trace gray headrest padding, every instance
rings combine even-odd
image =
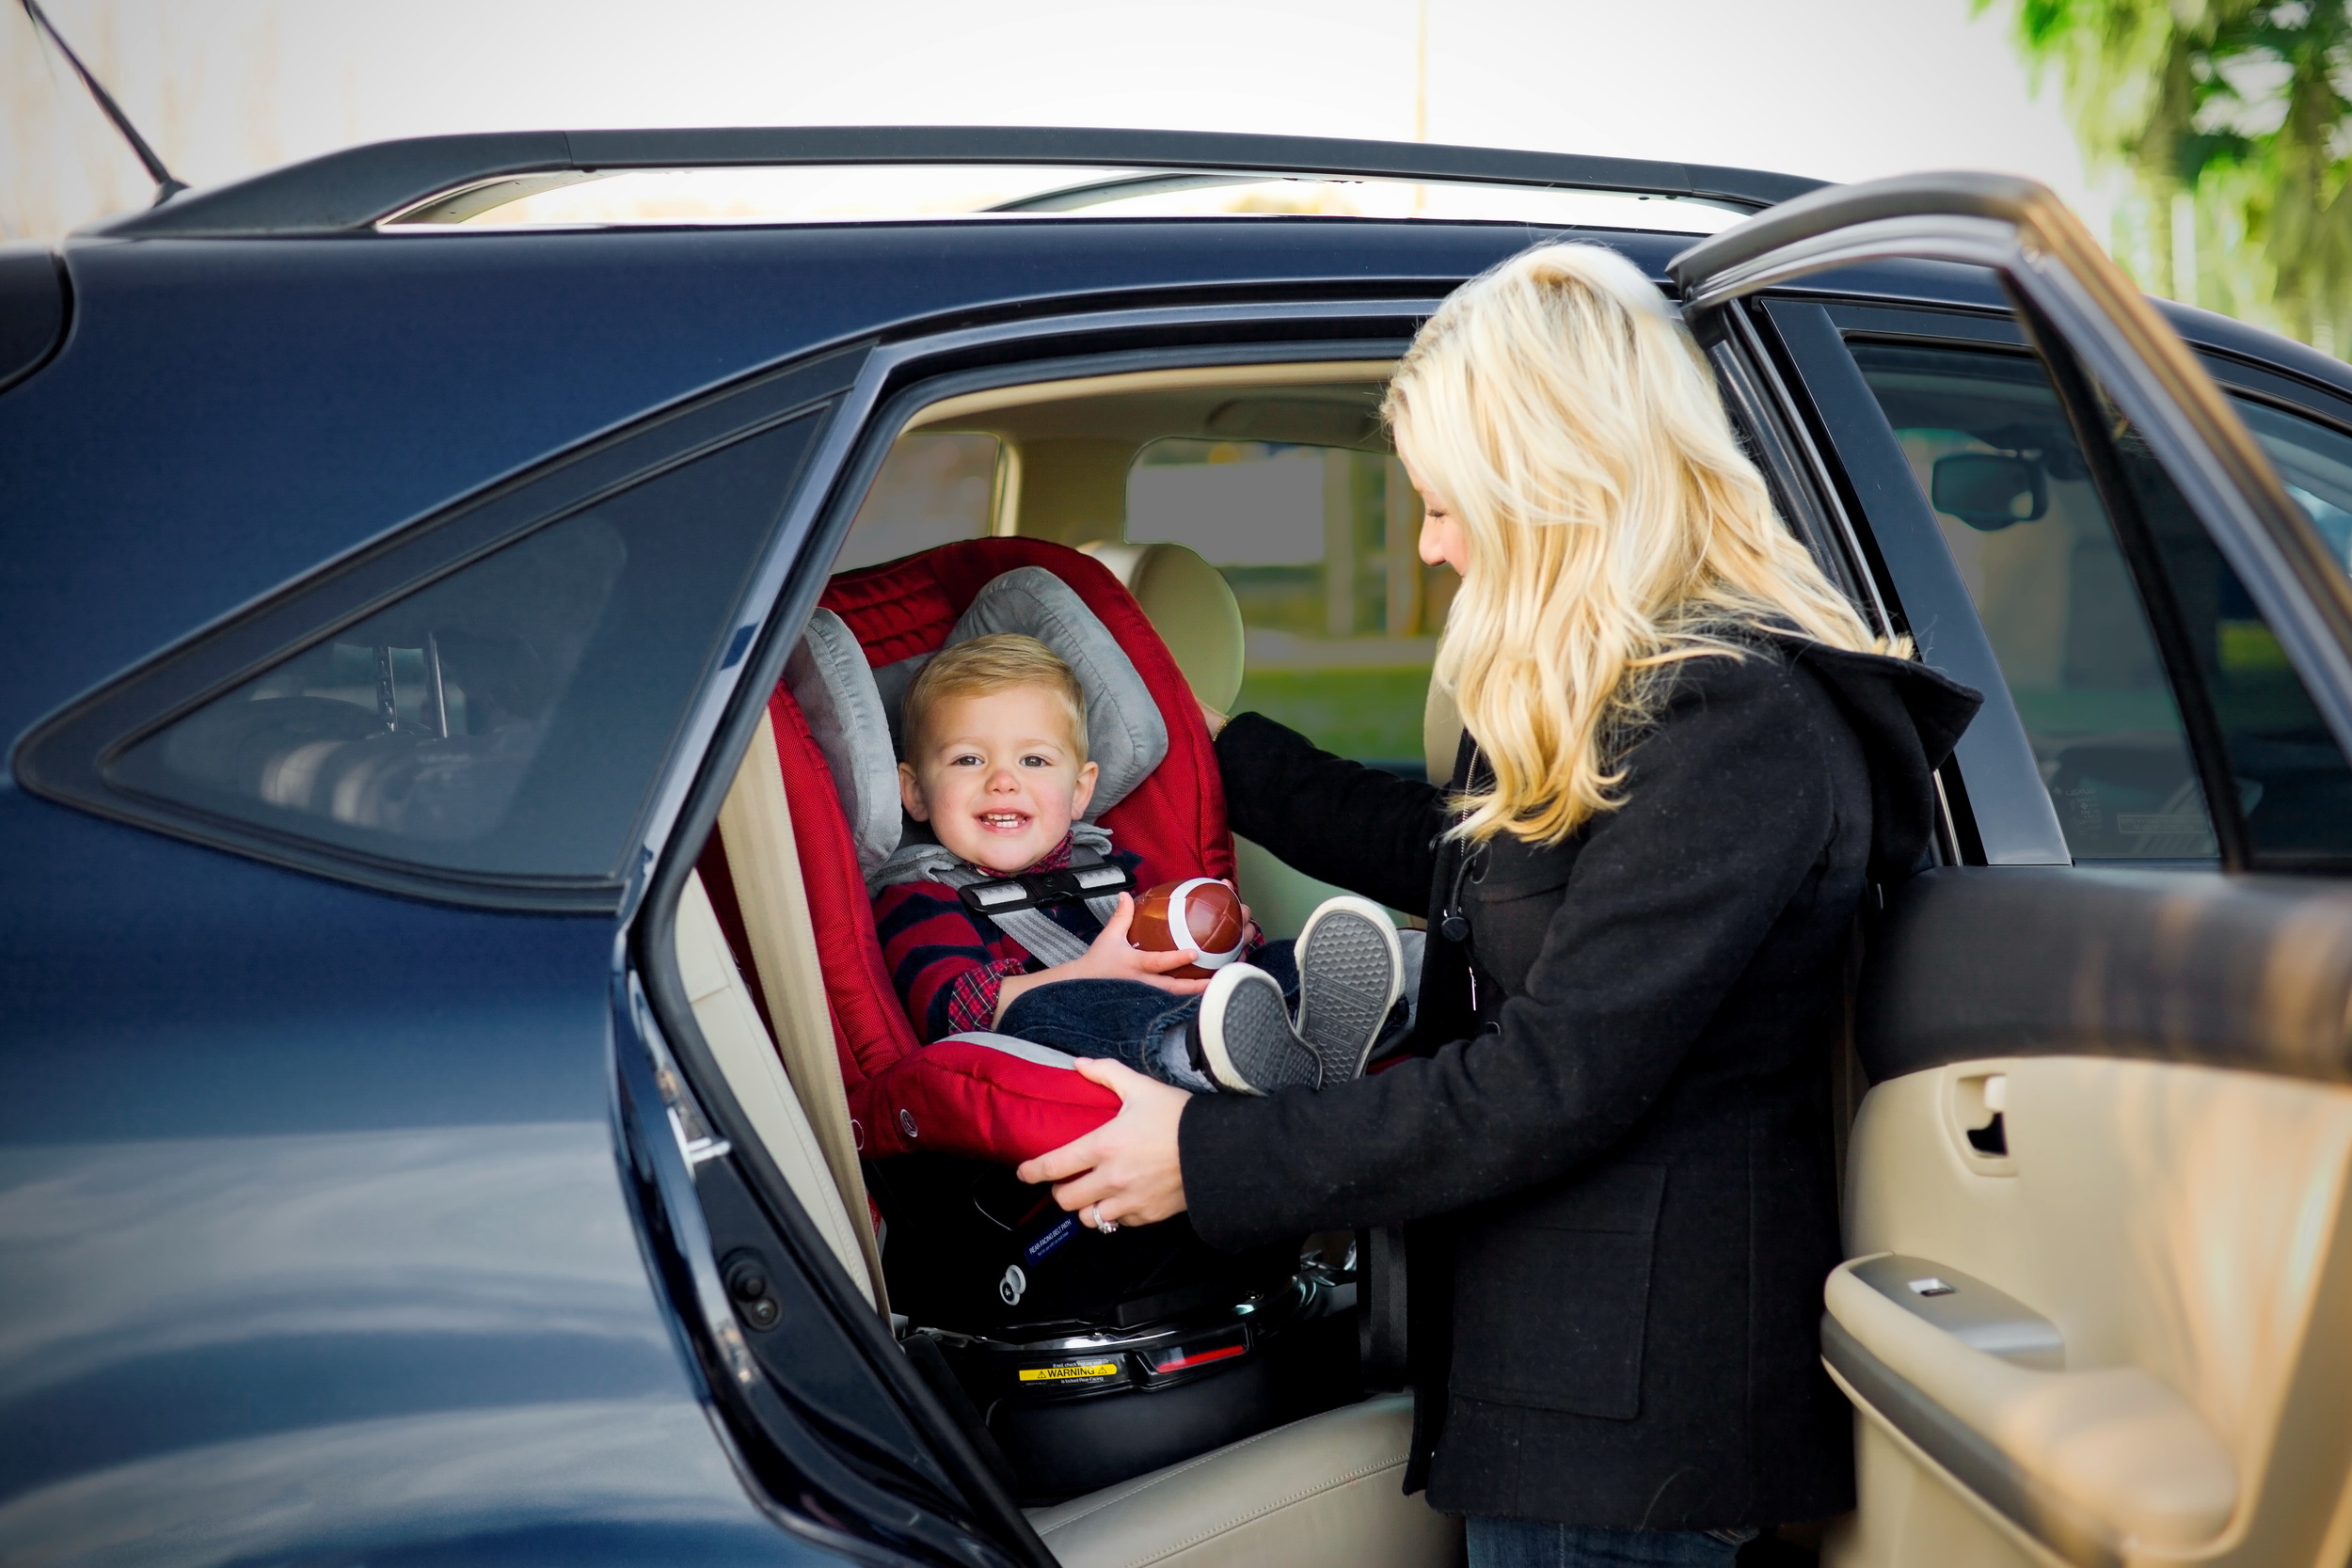
[[[951,629],[945,647],[992,633],[1022,633],[1041,641],[1071,667],[1087,693],[1089,753],[1101,774],[1087,817],[1091,821],[1117,804],[1162,762],[1168,752],[1168,730],[1160,708],[1128,657],[1073,590],[1043,566],[1026,566],[1003,574],[987,584]]]
[[[806,719],[834,779],[852,836],[861,870],[869,874],[881,866],[900,842],[902,815],[896,761],[888,741],[888,717],[871,668],[856,637],[835,613],[818,608],[786,665],[785,682]]]

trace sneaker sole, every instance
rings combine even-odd
[[[1368,1053],[1380,1036],[1400,993],[1404,965],[1401,946],[1391,921],[1378,905],[1356,895],[1341,895],[1326,901],[1312,913],[1295,942],[1294,952],[1300,979],[1297,1033],[1316,1054],[1324,1086],[1360,1077]]]
[[[1281,990],[1270,975],[1253,966],[1237,963],[1219,970],[1203,994],[1198,1020],[1201,1046],[1216,1082],[1226,1089],[1263,1095],[1295,1085],[1315,1086],[1320,1069],[1316,1053],[1293,1031]]]

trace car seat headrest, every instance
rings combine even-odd
[[[1165,759],[1169,746],[1166,719],[1132,661],[1076,593],[1044,566],[1026,566],[1001,575],[987,583],[949,631],[943,647],[995,633],[1017,632],[1038,638],[1069,664],[1088,695],[1088,749],[1101,772],[1087,817],[1092,821],[1119,803]],[[810,724],[839,792],[862,872],[871,875],[899,847],[905,829],[898,784],[900,703],[914,676],[933,655],[926,653],[873,669],[853,633],[836,614],[816,610],[785,670],[786,684]]]
[[[1080,547],[1109,569],[1132,594],[1163,640],[1200,701],[1219,712],[1230,712],[1239,692],[1245,670],[1245,628],[1239,603],[1226,578],[1196,552],[1181,545],[1097,542]]]
[[[862,872],[872,873],[886,861],[902,838],[902,813],[895,757],[888,739],[892,723],[863,647],[846,624],[833,610],[815,609],[802,638],[787,663],[783,679],[806,720],[836,784]]]

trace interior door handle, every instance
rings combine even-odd
[[[2166,1384],[2135,1367],[2064,1370],[2064,1346],[2055,1325],[1984,1282],[1928,1260],[1884,1254],[1842,1264],[1828,1279],[1823,1334],[1825,1361],[1855,1402],[1902,1433],[1967,1487],[2062,1556],[2091,1568],[2116,1563],[2126,1543],[2163,1550],[2191,1547],[2217,1536],[2237,1506],[2238,1481],[2232,1455],[2193,1407]]]

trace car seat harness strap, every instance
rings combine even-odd
[[[1128,869],[1104,860],[1099,850],[1085,845],[1073,846],[1069,867],[994,878],[964,866],[939,867],[932,875],[956,889],[966,910],[992,922],[1049,968],[1076,960],[1086,954],[1089,943],[1042,911],[1052,905],[1083,902],[1100,922],[1116,912],[1118,895],[1136,892],[1136,879]]]

